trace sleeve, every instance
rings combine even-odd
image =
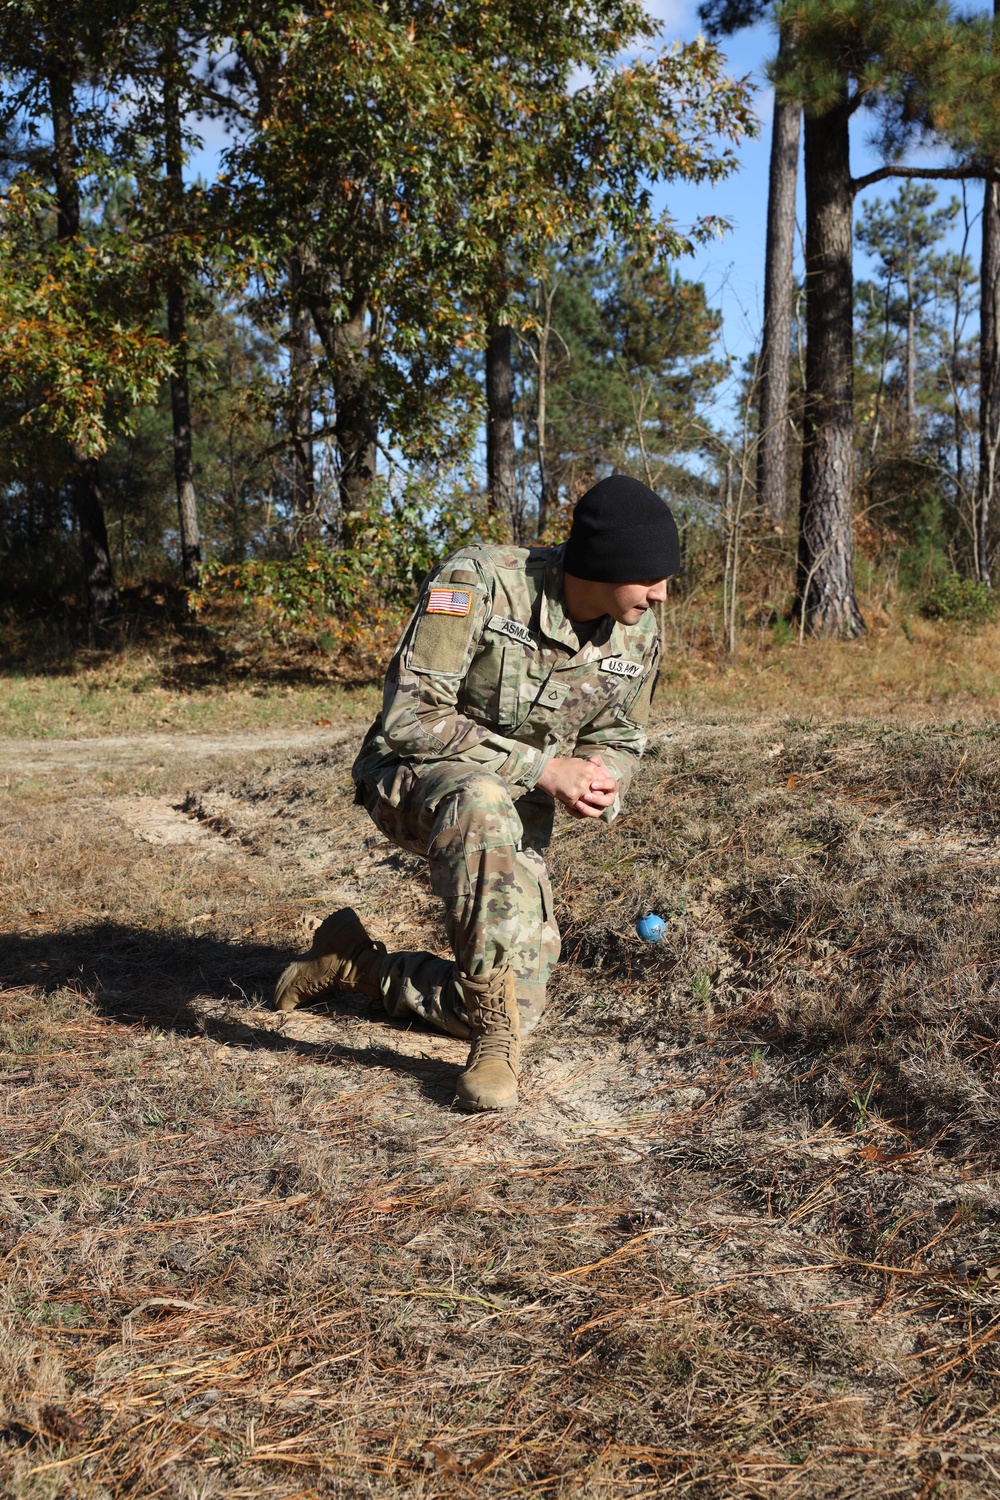
[[[511,787],[532,789],[551,755],[514,740],[461,714],[457,708],[459,693],[492,609],[493,579],[479,559],[461,556],[447,560],[427,581],[390,664],[385,681],[382,712],[383,738],[397,754],[426,768],[457,761],[495,773]],[[469,597],[468,610],[464,610],[466,593]]]
[[[652,696],[658,679],[659,644],[658,637],[653,635],[646,649],[643,674],[629,688],[621,699],[606,704],[599,714],[582,729],[578,735],[574,753],[585,758],[596,753],[600,755],[605,766],[618,782],[618,792],[614,803],[602,816],[609,823],[617,817],[646,745],[646,732]]]

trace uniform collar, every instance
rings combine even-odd
[[[576,658],[596,660],[616,652],[609,649],[609,640],[614,646],[620,629],[607,615],[597,622],[594,633],[586,644],[581,647],[576,628],[566,613],[563,600],[563,564],[565,543],[554,549],[554,555],[546,570],[539,617],[540,630],[544,636],[567,647]]]

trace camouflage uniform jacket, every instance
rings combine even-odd
[[[599,755],[619,784],[619,798],[604,817],[614,817],[645,746],[645,726],[657,673],[659,643],[651,610],[634,626],[620,625],[607,616],[578,632],[562,607],[562,546],[542,548],[470,545],[451,555],[427,580],[390,664],[385,683],[382,713],[369,730],[353,771],[358,785],[377,776],[381,765],[400,758],[427,770],[448,763],[491,771],[507,782],[514,800],[533,788],[553,755]]]

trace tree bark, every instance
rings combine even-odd
[[[109,545],[102,493],[97,462],[73,444],[70,489],[80,537],[88,609],[94,626],[101,627],[118,613],[119,600]],[[57,238],[61,243],[78,237],[80,226],[80,204],[73,119],[73,76],[61,57],[54,55],[49,62],[48,81],[53,133],[53,174],[56,188]]]
[[[334,341],[334,381],[336,408],[335,430],[340,460],[340,503],[342,515],[356,514],[364,509],[376,470],[376,432],[370,409],[370,389],[366,330],[367,316],[367,299],[358,295],[348,320],[336,325]]]
[[[539,499],[537,529],[537,537],[541,540],[546,530],[552,498],[552,487],[546,449],[547,431],[548,359],[552,320],[552,310],[555,288],[552,284],[542,281],[540,285],[540,294],[544,310],[542,324],[538,332],[536,434],[539,475]]]
[[[912,435],[915,431],[916,419],[916,313],[914,302],[912,258],[908,261],[906,282],[907,292],[906,372],[906,415],[908,432]]]
[[[511,347],[511,332],[509,326],[494,325],[489,328],[486,350],[487,454],[488,500],[490,510],[508,519],[516,540],[518,515],[514,435],[513,386]]]
[[[805,119],[806,249],[806,390],[796,610],[810,631],[844,637],[857,637],[866,630],[855,595],[852,500],[853,480],[853,303],[852,249],[853,205],[849,145],[849,113],[843,102],[827,113]]]
[[[991,587],[990,547],[991,515],[997,488],[997,470],[1000,453],[1000,184],[987,181],[984,185],[980,282],[979,438],[979,460],[972,525],[972,574]],[[1000,19],[1000,0],[993,0],[994,29]]]
[[[173,373],[170,378],[175,483],[178,503],[182,578],[188,588],[196,587],[201,563],[201,550],[193,464],[186,311],[187,301],[183,270],[175,266],[171,271],[167,289],[168,336],[173,353]],[[183,206],[183,154],[180,108],[180,66],[176,34],[172,34],[164,50],[162,62],[164,105],[165,167],[174,228],[178,228]]]
[[[76,167],[76,151],[73,126],[73,76],[60,57],[53,57],[49,62],[48,81],[53,130],[53,172],[56,189],[57,237],[60,242],[71,240],[80,233],[80,210],[79,189]]]
[[[187,358],[186,297],[184,286],[178,280],[168,288],[168,337],[174,352],[175,368],[170,380],[175,483],[177,496],[181,550],[181,570],[185,585],[190,588],[196,587],[202,558],[193,465],[189,386]]]
[[[332,368],[335,403],[334,429],[340,466],[339,487],[339,516],[333,530],[338,539],[343,516],[363,511],[376,470],[377,429],[372,418],[366,329],[367,319],[367,297],[356,292],[346,320],[337,323],[330,317],[328,300],[320,292],[311,287],[307,297],[314,324]]]
[[[310,325],[301,292],[302,274],[300,257],[291,257],[289,268],[290,317],[289,338],[290,391],[289,418],[292,502],[298,528],[303,535],[316,530],[312,412]]]
[[[107,624],[118,612],[119,600],[114,578],[99,471],[97,461],[74,450],[74,472],[72,482],[72,497],[79,530],[85,574],[85,584],[91,616],[96,626]]]
[[[302,244],[298,249],[302,301],[312,315],[313,324],[331,368],[335,402],[334,430],[340,467],[339,486],[339,515],[329,526],[335,540],[339,540],[342,516],[362,512],[368,501],[369,488],[376,474],[377,424],[372,412],[373,398],[368,331],[368,299],[366,291],[357,288],[351,297],[346,320],[336,322],[331,316],[327,274],[313,246]]]
[[[791,337],[794,283],[793,264],[801,105],[781,102],[776,98],[772,125],[765,264],[764,315],[760,373],[760,433],[757,460],[757,499],[778,525],[784,521],[787,507],[787,451],[789,424],[788,408],[791,362]],[[784,35],[779,41],[779,62],[789,43]]]
[[[998,451],[1000,447],[1000,350],[997,343],[1000,323],[1000,184],[986,182],[982,221],[980,340],[979,470],[977,476],[973,522],[973,573],[983,584],[992,585],[989,551],[992,507],[997,488]]]

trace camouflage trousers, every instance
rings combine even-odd
[[[547,982],[561,952],[551,887],[542,852],[551,839],[553,800],[542,792],[528,793],[514,801],[505,782],[495,774],[460,764],[420,772],[403,760],[382,765],[371,779],[365,778],[359,790],[373,822],[395,845],[426,858],[433,892],[444,902],[446,930],[455,962],[422,951],[389,954],[383,968],[382,995],[387,1013],[396,1018],[412,1013],[454,1035],[469,1036],[469,1028],[458,975],[479,975],[506,963],[513,966],[523,1035],[533,1029],[544,1009]]]

